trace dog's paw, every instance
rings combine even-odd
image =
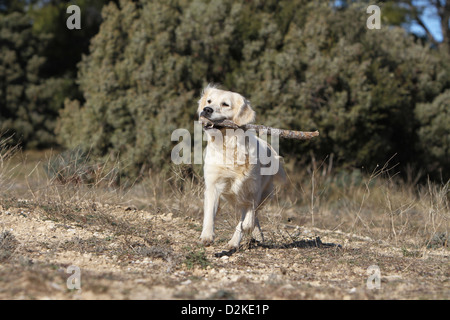
[[[255,228],[252,233],[252,239],[253,239],[258,242],[263,243],[264,241],[264,236],[262,232],[257,228]]]
[[[203,236],[203,234],[200,238],[200,243],[205,246],[209,246],[213,244],[214,242],[214,235]]]
[[[236,243],[236,241],[230,240],[227,244],[226,248],[229,250],[237,250],[239,247],[239,243]]]

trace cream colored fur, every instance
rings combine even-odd
[[[219,208],[219,204],[221,197],[226,200],[240,212],[241,216],[240,220],[231,239],[228,243],[229,248],[238,248],[244,233],[251,234],[256,226],[263,241],[263,237],[257,216],[257,211],[264,202],[271,197],[274,191],[274,182],[285,183],[285,173],[280,161],[280,157],[270,145],[250,131],[245,132],[247,143],[242,139],[237,138],[244,132],[235,131],[230,129],[215,129],[205,129],[208,141],[205,154],[204,170],[205,188],[203,229],[200,238],[204,245],[211,245],[214,240],[214,221]],[[209,85],[203,92],[198,107],[198,114],[213,120],[229,119],[240,125],[246,124],[254,121],[256,115],[247,99],[237,93],[221,90]],[[270,160],[278,162],[277,170],[271,174],[262,174],[261,169],[269,166],[261,162],[258,152],[258,148],[267,153],[270,149]],[[205,108],[209,108],[205,113]]]

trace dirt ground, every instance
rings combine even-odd
[[[389,243],[346,233],[312,228],[308,229],[289,223],[275,225],[262,222],[266,237],[265,244],[247,244],[235,253],[223,252],[231,232],[224,217],[219,220],[215,245],[205,248],[197,244],[201,228],[201,219],[173,215],[169,212],[152,213],[134,208],[92,203],[85,206],[67,204],[63,206],[16,200],[4,203],[0,208],[0,299],[265,299],[450,299],[449,266],[449,251],[446,247],[414,250],[396,247]],[[79,290],[75,278],[80,279]]]

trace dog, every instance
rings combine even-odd
[[[263,234],[257,216],[257,212],[261,207],[274,193],[274,183],[284,184],[286,180],[286,175],[281,163],[281,158],[270,144],[256,136],[255,132],[222,128],[213,126],[208,120],[203,127],[207,140],[207,144],[204,158],[204,179],[205,183],[203,227],[200,238],[201,243],[206,246],[211,245],[214,240],[214,221],[219,208],[219,202],[222,197],[241,214],[239,222],[231,239],[228,243],[228,249],[238,249],[244,233],[250,235],[254,232],[264,241]],[[214,121],[223,120],[230,120],[240,126],[251,123],[255,120],[255,112],[247,99],[238,93],[222,90],[213,85],[208,85],[203,91],[198,102],[198,113],[200,121],[205,119]]]

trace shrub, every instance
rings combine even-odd
[[[80,63],[79,82],[86,99],[85,104],[73,99],[66,101],[57,129],[60,142],[71,149],[78,146],[100,157],[119,158],[126,163],[125,175],[136,176],[150,168],[168,167],[172,143],[169,138],[174,129],[182,127],[192,131],[198,97],[203,86],[210,82],[222,83],[227,89],[239,92],[249,98],[257,112],[257,122],[288,129],[321,130],[320,138],[304,143],[282,141],[281,154],[301,161],[303,154],[313,150],[320,159],[334,153],[338,165],[350,167],[372,167],[384,163],[394,155],[401,164],[420,164],[423,138],[418,138],[417,130],[420,124],[414,112],[417,103],[429,103],[450,86],[450,73],[444,57],[416,41],[401,28],[384,26],[381,30],[369,30],[366,26],[366,6],[357,3],[344,10],[335,11],[328,4],[306,1],[208,1],[204,0],[182,1],[140,1],[122,0],[119,7],[112,2],[104,8],[101,29],[91,44],[91,54]],[[438,156],[436,168],[443,166]]]
[[[450,88],[443,93],[438,96],[430,103],[422,103],[418,104],[415,111],[421,125],[418,132],[422,147],[424,152],[423,153],[426,158],[429,172],[439,170],[444,179],[449,178],[450,166]]]
[[[74,87],[73,79],[45,77],[42,70],[46,62],[43,51],[49,38],[49,34],[33,34],[32,29],[32,23],[30,18],[22,13],[14,12],[7,15],[0,15],[0,130],[13,134],[12,145],[19,143],[30,148],[37,147],[47,147],[56,144],[54,133],[56,118],[65,98]]]

